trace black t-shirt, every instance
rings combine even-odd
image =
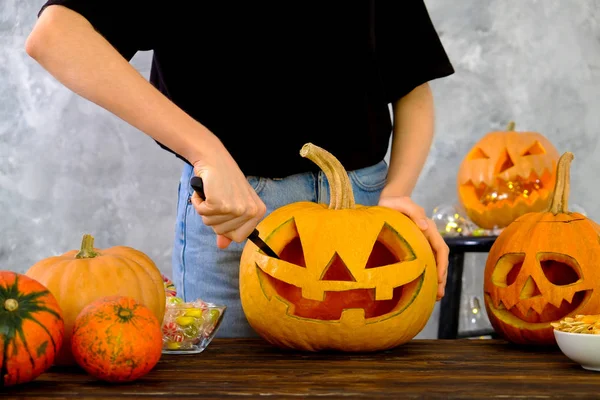
[[[298,155],[302,145],[311,142],[330,151],[350,170],[372,165],[382,160],[386,153],[392,128],[388,104],[398,100],[420,84],[454,72],[422,0],[354,1],[248,1],[230,2],[220,1],[158,2],[135,0],[50,0],[44,5],[61,4],[81,14],[129,61],[137,51],[153,50],[151,81],[162,93],[219,137],[246,175],[281,177],[318,168],[314,164]]]

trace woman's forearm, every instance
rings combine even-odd
[[[121,56],[93,27],[85,18],[70,9],[60,6],[49,6],[41,15],[26,42],[26,52],[59,81],[74,92],[104,108],[171,149],[192,163],[202,158],[204,154],[214,150],[216,146],[222,146],[219,140],[203,126],[184,112],[158,91]]]
[[[425,83],[416,88],[393,105],[394,121],[393,135],[387,184],[383,191],[382,196],[410,196],[416,184],[430,150],[434,132],[434,111],[433,98],[429,84]]]

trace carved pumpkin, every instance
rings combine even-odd
[[[35,280],[21,274],[9,271],[0,271],[0,386],[11,386],[32,381],[48,369],[53,363],[55,357],[63,343],[64,325],[59,305],[53,295],[41,284]]]
[[[600,226],[581,214],[568,211],[569,181],[569,168],[573,155],[567,152],[559,160],[555,191],[551,198],[551,203],[547,211],[526,214],[513,222],[500,234],[491,249],[487,260],[484,277],[484,288],[485,304],[491,324],[500,335],[513,342],[523,344],[554,344],[555,340],[551,324],[569,316],[600,313],[600,271],[597,264],[600,259]]]
[[[124,296],[109,296],[95,301],[86,306],[77,317],[75,321],[71,345],[73,354],[77,363],[92,376],[108,382],[131,382],[145,375],[153,369],[161,357],[163,344],[161,325],[151,310],[130,297]]]
[[[330,205],[307,202],[293,203],[275,210],[257,226],[268,245],[279,255],[280,259],[267,256],[248,240],[242,253],[240,271],[240,290],[242,306],[250,325],[266,340],[278,346],[311,351],[330,349],[345,351],[374,351],[393,347],[408,341],[423,329],[435,305],[437,288],[437,276],[434,255],[426,238],[421,231],[408,217],[397,211],[379,206],[363,206],[355,203],[349,178],[343,167],[333,155],[309,143],[301,149],[301,155],[313,161],[324,171],[330,186]]]
[[[483,229],[504,228],[517,218],[529,212],[541,211],[547,207],[554,184],[556,165],[560,154],[549,140],[538,132],[514,132],[514,123],[511,122],[506,131],[497,131],[486,134],[468,153],[461,163],[457,177],[458,198],[470,219]]]
[[[71,337],[75,319],[84,307],[96,299],[107,296],[124,295],[132,297],[151,309],[159,321],[163,320],[166,301],[164,285],[161,273],[152,260],[142,252],[126,246],[116,246],[105,249],[98,249],[93,246],[94,238],[87,234],[83,236],[81,250],[71,250],[62,255],[46,258],[33,265],[25,274],[35,279],[46,286],[56,298],[62,308],[65,325],[65,334],[64,343],[56,360],[56,365],[75,365],[71,352]]]

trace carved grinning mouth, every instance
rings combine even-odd
[[[519,177],[508,180],[498,177],[496,177],[493,185],[488,185],[483,182],[476,185],[471,181],[461,186],[461,190],[465,198],[470,200],[470,203],[477,202],[487,209],[497,208],[501,208],[507,205],[512,206],[519,202],[529,205],[535,203],[538,199],[547,197],[551,191],[547,188],[552,188],[552,175],[550,171],[546,171],[540,177],[533,171],[527,178]]]
[[[540,198],[547,198],[554,184],[553,171],[549,169],[538,170],[540,174],[533,170],[529,170],[525,173],[516,166],[508,151],[504,151],[498,159],[494,168],[494,178],[493,182],[479,180],[475,181],[471,180],[461,185],[462,196],[472,204],[479,202],[485,209],[500,208],[507,206],[514,206],[518,201],[530,206]],[[523,157],[546,154],[545,148],[537,141],[521,155]],[[468,160],[489,160],[490,158],[482,149],[476,148],[468,156]]]
[[[364,310],[364,319],[370,319],[380,317],[387,314],[401,312],[410,305],[418,293],[424,277],[424,272],[417,278],[407,284],[393,288],[393,298],[385,300],[376,300],[376,288],[368,289],[364,288],[339,291],[323,291],[323,301],[304,298],[302,294],[302,288],[286,283],[267,274],[257,266],[257,272],[261,281],[273,289],[278,297],[288,305],[288,315],[303,318],[317,320],[336,321],[341,319],[344,312],[348,310],[359,309]]]
[[[496,314],[503,316],[503,319],[515,319],[529,323],[547,323],[559,320],[570,314],[574,313],[585,304],[592,294],[592,290],[583,290],[575,293],[571,301],[567,299],[563,299],[558,306],[550,303],[545,302],[541,307],[537,305],[532,301],[536,298],[527,299],[531,301],[522,300],[514,306],[507,308],[504,303],[500,300],[497,307],[494,308],[493,301],[489,300],[488,303],[493,309]],[[490,297],[488,293],[486,297]]]
[[[327,321],[337,321],[343,318],[344,313],[354,310],[362,310],[365,320],[376,319],[387,315],[391,316],[401,312],[413,302],[419,292],[425,276],[425,269],[408,282],[393,288],[381,289],[379,293],[376,287],[368,287],[368,283],[361,283],[356,280],[339,255],[335,253],[328,265],[323,271],[319,281],[309,283],[312,296],[308,297],[303,296],[303,291],[308,289],[281,280],[273,276],[276,271],[266,272],[256,265],[257,272],[264,295],[268,298],[276,297],[287,305],[287,315],[307,319]],[[375,243],[365,269],[389,266],[408,259],[414,258],[412,251],[400,254],[400,252],[392,253],[382,240]],[[299,238],[295,238],[283,250],[279,255],[281,259],[291,263],[305,271],[304,253]],[[344,290],[326,290],[327,283],[335,283]],[[325,288],[319,292],[319,286]],[[382,231],[388,231],[387,227]]]

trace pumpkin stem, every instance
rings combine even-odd
[[[319,166],[326,176],[330,187],[330,201],[329,208],[338,210],[342,209],[355,207],[355,201],[349,177],[346,170],[336,157],[327,151],[311,143],[307,143],[302,148],[300,152],[301,156],[309,159]]]
[[[84,234],[82,241],[81,248],[79,252],[74,256],[78,259],[85,258],[93,258],[99,255],[99,253],[95,251],[93,246],[94,244],[94,237],[88,234]]]
[[[9,311],[10,312],[15,311],[17,310],[19,305],[17,300],[11,298],[5,300],[4,305],[5,310]]]
[[[117,314],[120,319],[124,321],[128,321],[133,318],[133,313],[131,309],[127,308],[119,307],[118,313]]]
[[[510,121],[507,126],[506,131],[514,131],[515,129],[515,123],[514,121]]]
[[[555,183],[554,192],[551,198],[551,202],[546,212],[550,212],[554,215],[561,213],[568,213],[568,203],[570,188],[570,165],[575,156],[570,152],[565,152],[559,159],[557,166],[556,180]]]

